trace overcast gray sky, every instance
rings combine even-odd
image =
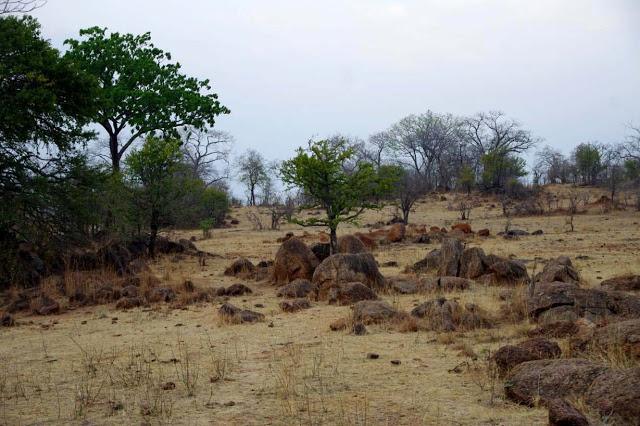
[[[286,159],[310,138],[339,132],[364,138],[411,113],[431,111],[470,114],[483,110],[499,109],[522,122],[533,133],[566,152],[582,141],[616,142],[624,138],[626,122],[640,123],[640,0],[322,0],[200,0],[188,1],[138,0],[52,0],[35,14],[42,22],[44,35],[60,48],[64,39],[77,36],[78,29],[96,25],[122,32],[140,33],[150,31],[156,45],[171,52],[189,74],[211,79],[221,100],[233,113],[218,120],[218,128],[231,132],[237,140],[236,153],[253,146],[270,158]]]

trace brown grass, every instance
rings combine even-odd
[[[39,317],[21,313],[16,315],[19,326],[0,330],[0,424],[79,424],[83,421],[99,424],[317,424],[430,424],[546,424],[547,410],[526,408],[506,402],[486,362],[498,347],[521,340],[531,326],[522,315],[527,311],[518,288],[506,300],[499,299],[504,287],[472,286],[470,290],[443,295],[449,299],[457,298],[460,305],[477,304],[494,323],[495,328],[471,328],[451,333],[431,332],[414,319],[405,317],[395,327],[388,324],[367,326],[367,336],[354,336],[348,323],[343,332],[330,331],[329,324],[340,318],[350,318],[350,308],[316,303],[311,309],[289,315],[281,314],[273,286],[221,275],[234,259],[243,255],[255,263],[263,259],[272,259],[279,245],[275,240],[285,232],[303,233],[301,228],[285,224],[280,231],[254,231],[245,219],[238,227],[212,231],[212,238],[196,242],[198,248],[217,254],[202,267],[194,257],[161,258],[150,265],[161,286],[172,286],[179,295],[173,305],[161,303],[151,308],[137,308],[124,312],[113,310],[113,304],[81,307],[53,317]],[[470,237],[466,245],[483,247],[485,252],[531,260],[536,257],[549,258],[569,253],[587,285],[594,285],[621,272],[637,273],[640,262],[640,231],[636,212],[613,211],[603,216],[598,206],[574,218],[576,232],[565,233],[564,216],[513,217],[512,227],[531,231],[543,228],[545,235],[507,241],[494,235],[504,227],[504,219],[488,200],[473,210],[470,222],[473,229],[490,228],[491,238]],[[230,303],[266,314],[266,322],[231,327],[219,321],[211,289],[240,282],[250,285],[253,294],[231,299]],[[399,266],[380,268],[384,276],[400,275],[403,268],[421,259],[438,244],[419,245],[404,243],[379,246],[373,253],[379,262],[397,261]],[[457,221],[457,212],[446,210],[447,201],[430,200],[418,204],[410,219],[418,225],[449,227]],[[91,291],[89,276],[70,272],[64,276],[64,293],[55,297],[65,299],[77,289]],[[381,296],[403,312],[438,295],[388,295]],[[360,222],[364,225],[389,220],[391,209],[367,212]],[[629,365],[613,350],[602,360],[622,366]],[[369,231],[365,227],[343,226],[340,234]],[[189,238],[201,231],[179,231],[170,237]],[[181,286],[185,279],[193,281],[196,290],[186,293]],[[105,281],[117,278],[102,272],[90,278]],[[377,360],[366,359],[369,352],[380,354]],[[242,211],[235,211],[234,217],[244,217]],[[47,293],[57,292],[49,283]],[[258,211],[267,221],[268,212]],[[318,240],[313,234],[305,242]],[[151,281],[141,284],[151,289]]]

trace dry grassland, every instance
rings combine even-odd
[[[232,304],[266,314],[265,323],[227,325],[217,317],[218,303],[207,303],[174,310],[163,304],[121,312],[109,305],[82,308],[51,317],[18,317],[21,326],[0,329],[0,424],[208,424],[243,425],[251,424],[440,425],[510,425],[547,424],[547,410],[517,406],[502,399],[502,382],[487,372],[486,360],[490,353],[504,344],[521,339],[532,326],[526,322],[502,322],[498,328],[461,333],[399,332],[387,326],[368,326],[368,335],[358,336],[329,330],[330,322],[349,315],[350,309],[314,301],[311,309],[289,315],[279,310],[275,287],[266,282],[245,281],[255,292],[231,299]],[[533,231],[541,228],[545,234],[508,241],[494,235],[505,227],[500,208],[484,204],[472,211],[470,223],[474,229],[489,228],[493,236],[486,239],[475,238],[467,244],[480,246],[487,252],[529,260],[530,274],[539,259],[569,254],[588,285],[595,286],[603,279],[626,272],[640,273],[640,215],[633,210],[603,213],[597,205],[574,219],[576,232],[568,233],[564,215],[513,218],[511,227]],[[201,267],[195,258],[160,259],[151,266],[161,281],[179,283],[188,278],[201,287],[216,287],[244,281],[222,275],[222,271],[239,255],[255,261],[273,259],[279,245],[275,240],[289,230],[301,236],[303,228],[285,224],[280,231],[253,231],[242,209],[232,212],[242,222],[237,227],[214,231],[212,238],[196,242],[198,248],[220,255]],[[373,253],[379,262],[398,261],[398,267],[381,267],[382,275],[393,277],[440,245],[400,243],[382,246]],[[447,227],[457,222],[457,212],[447,210],[447,201],[429,201],[418,204],[410,219],[414,223]],[[499,297],[504,288],[475,285],[471,290],[446,296],[477,304],[497,316],[502,302]],[[406,311],[434,295],[382,295],[389,302]],[[367,212],[361,224],[389,220],[391,210]],[[200,234],[194,231],[175,233],[182,238]],[[343,227],[342,235],[366,228]],[[369,352],[379,353],[379,359],[367,359]]]

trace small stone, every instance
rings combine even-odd
[[[391,364],[396,365],[400,365],[401,363],[401,361],[399,360],[391,360],[391,362],[390,360]]]
[[[167,383],[163,383],[162,386],[161,386],[163,390],[173,390],[176,388],[176,384],[173,382],[165,382]]]
[[[368,353],[367,356],[368,359],[377,359],[379,358],[379,354],[375,353]]]

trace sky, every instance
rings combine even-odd
[[[501,110],[548,143],[568,154],[576,144],[587,141],[616,142],[623,140],[629,123],[640,124],[640,0],[268,0],[196,0],[179,2],[160,0],[51,0],[33,14],[41,21],[44,36],[61,49],[66,38],[77,37],[79,29],[97,25],[121,32],[140,33],[150,31],[153,42],[180,62],[188,75],[210,79],[221,100],[233,113],[218,120],[216,127],[231,133],[236,138],[235,154],[254,147],[269,159],[286,159],[310,139],[339,133],[363,138],[385,129],[406,115],[431,111],[464,115],[491,110]]]

